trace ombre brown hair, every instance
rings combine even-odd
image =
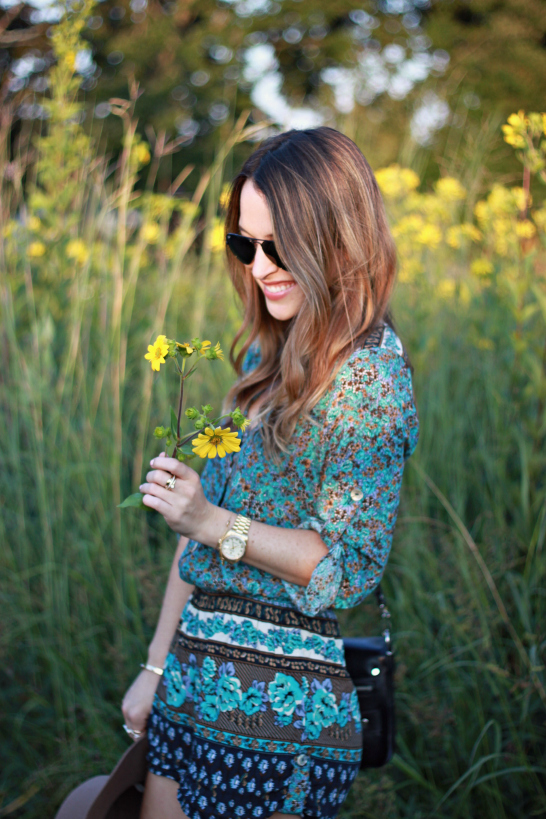
[[[278,461],[281,452],[287,452],[298,419],[312,420],[309,413],[332,383],[341,365],[381,319],[385,318],[396,272],[396,254],[379,188],[371,168],[354,142],[333,128],[321,127],[313,129],[294,130],[269,138],[250,157],[232,183],[226,218],[226,232],[239,233],[240,197],[243,186],[249,178],[265,198],[271,213],[274,242],[285,266],[302,289],[306,299],[296,315],[288,321],[277,320],[268,311],[265,298],[250,271],[227,250],[230,275],[244,309],[243,322],[231,346],[230,358],[239,378],[226,397],[225,408],[235,403],[245,412],[259,395],[267,391],[259,412],[266,455]],[[241,378],[243,360],[252,342],[258,341],[262,360],[252,372]],[[249,332],[236,357],[235,351],[238,341]]]

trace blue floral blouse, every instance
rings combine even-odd
[[[310,413],[317,424],[299,421],[292,437],[290,450],[278,466],[265,458],[259,424],[253,424],[242,436],[241,451],[207,461],[201,476],[205,495],[210,502],[263,523],[282,528],[316,529],[329,551],[317,564],[307,587],[297,585],[242,562],[223,564],[216,549],[190,540],[179,562],[180,578],[209,592],[226,592],[293,607],[310,617],[330,608],[350,608],[362,601],[379,583],[389,555],[398,508],[404,463],[414,450],[418,439],[418,420],[412,392],[411,373],[404,358],[402,344],[391,328],[386,326],[379,346],[357,349],[342,366],[333,383]],[[256,367],[260,359],[259,347],[252,345],[243,364],[244,374]]]

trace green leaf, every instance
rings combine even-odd
[[[137,492],[127,497],[122,503],[118,505],[118,508],[131,508],[150,509],[142,503],[143,493]]]
[[[185,455],[192,456],[196,455],[194,454],[191,444],[187,443],[177,449]]]
[[[176,440],[177,436],[177,426],[178,424],[177,415],[171,406],[171,428],[172,434],[175,440]]]

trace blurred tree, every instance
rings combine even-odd
[[[404,135],[410,129],[412,146],[428,146],[446,123],[463,132],[471,120],[480,121],[484,111],[498,109],[500,119],[519,107],[537,111],[543,104],[543,84],[546,73],[546,5],[543,0],[479,0],[465,3],[452,0],[255,0],[107,0],[95,6],[84,35],[90,47],[77,55],[77,68],[82,76],[82,87],[93,107],[89,127],[101,133],[107,150],[117,153],[121,136],[119,119],[109,115],[108,98],[126,96],[128,78],[134,75],[142,90],[136,112],[151,142],[159,131],[173,132],[184,140],[180,153],[172,156],[173,168],[163,168],[163,185],[187,162],[207,163],[228,128],[244,108],[252,108],[254,118],[267,114],[280,128],[326,123],[341,126],[356,137],[376,165],[398,157]],[[3,72],[0,100],[15,100],[21,119],[39,119],[45,115],[37,97],[47,85],[46,71],[53,57],[49,45],[50,27],[64,10],[58,2],[44,7],[41,0],[15,5],[13,0],[0,0],[6,12],[0,24],[0,66]]]

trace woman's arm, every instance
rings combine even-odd
[[[215,548],[219,539],[235,521],[236,513],[214,505],[205,498],[199,477],[194,470],[174,459],[159,456],[151,461],[153,471],[147,474],[147,482],[140,486],[144,504],[160,512],[172,529],[194,540]],[[252,520],[244,561],[251,565],[290,582],[303,586],[307,585],[316,566],[329,550],[315,530],[293,529],[268,525]],[[174,490],[165,489],[165,484],[173,473],[178,479]]]
[[[172,564],[157,626],[148,650],[147,663],[157,667],[163,668],[170,644],[177,627],[181,613],[194,587],[179,579],[178,562],[188,542],[188,538],[181,536]],[[145,728],[160,677],[153,672],[143,669],[126,692],[122,704],[122,712],[128,727],[141,733]]]

